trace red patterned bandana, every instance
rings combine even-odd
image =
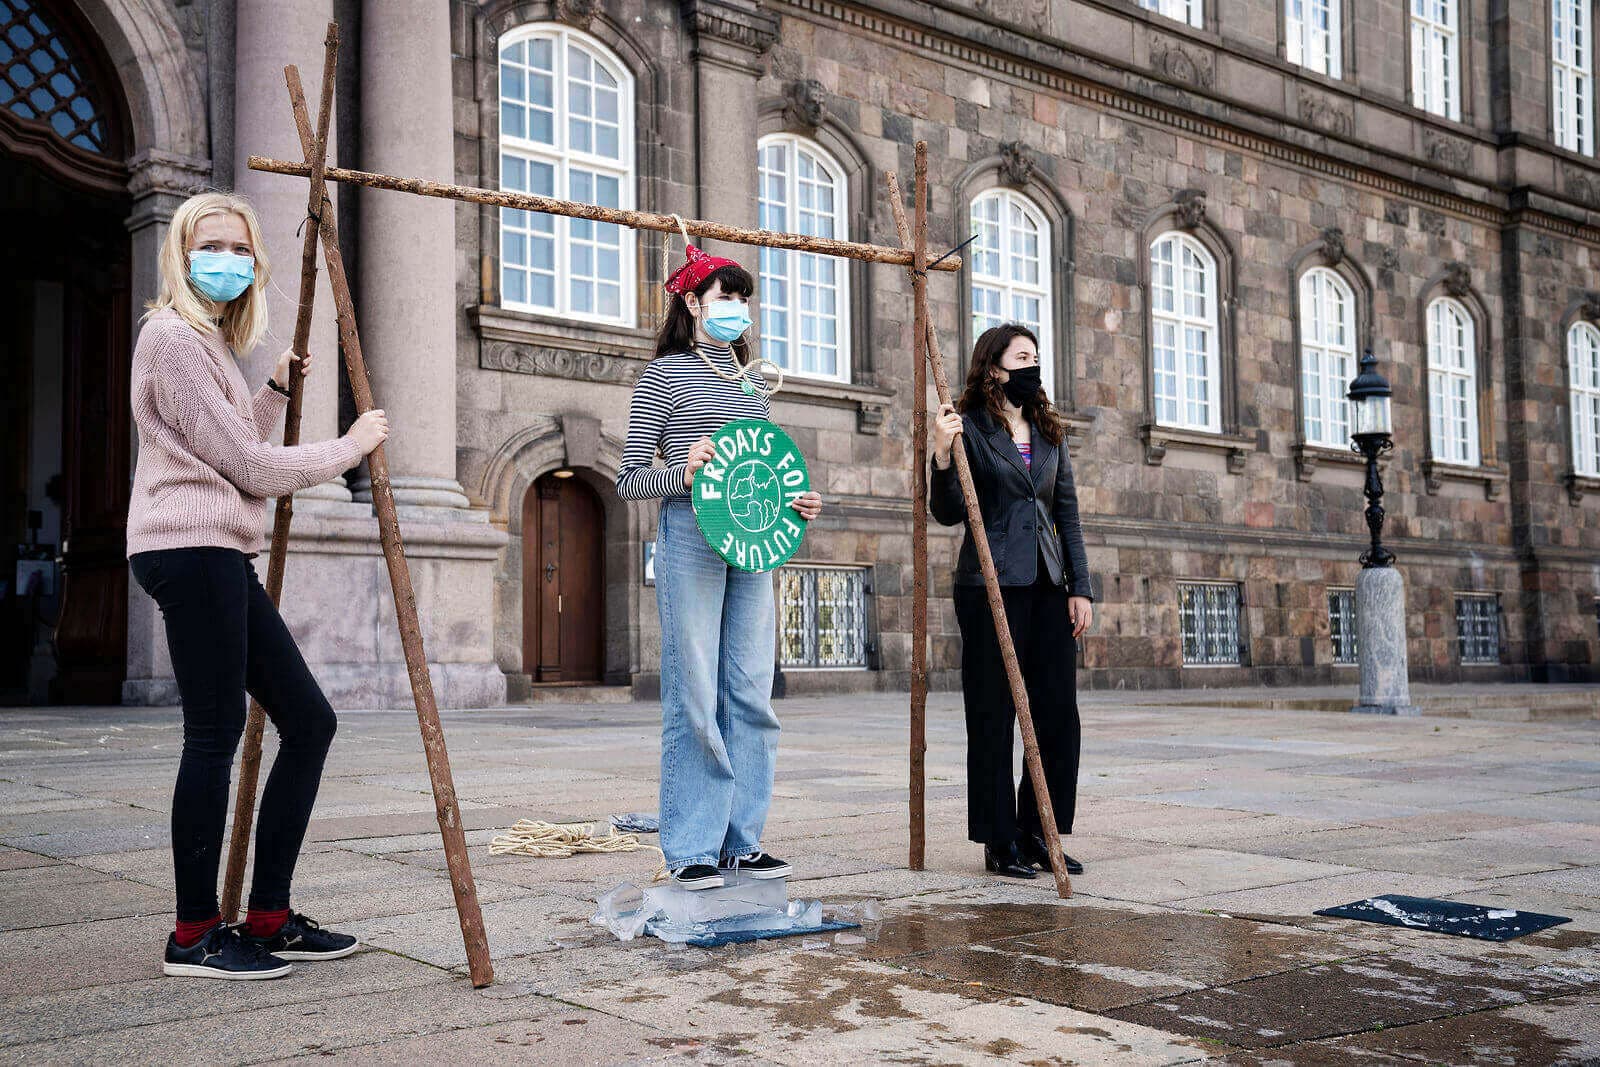
[[[671,294],[682,294],[696,290],[707,277],[722,267],[739,265],[736,261],[707,254],[690,243],[686,248],[686,262],[668,278],[665,284],[666,291]]]

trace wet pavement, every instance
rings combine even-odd
[[[539,860],[488,856],[488,838],[521,818],[574,821],[654,808],[657,707],[644,704],[448,713],[447,732],[498,978],[483,992],[469,988],[414,727],[409,713],[344,714],[296,884],[296,907],[363,938],[364,952],[269,983],[208,983],[160,978],[159,947],[171,920],[166,814],[181,733],[170,709],[22,709],[0,714],[0,1057],[15,1061],[192,1060],[256,1062],[309,1053],[360,1061],[820,1063],[1580,1063],[1600,1060],[1600,721],[1516,714],[1514,689],[1484,695],[1495,718],[1385,720],[1304,709],[1334,694],[1298,693],[1291,711],[1163,703],[1160,694],[1086,694],[1080,813],[1067,849],[1088,865],[1071,901],[1057,901],[1048,877],[1021,884],[984,875],[979,848],[965,841],[962,731],[957,703],[946,693],[930,701],[928,870],[905,870],[905,698],[885,696],[785,700],[778,786],[766,844],[796,865],[791,896],[883,901],[884,920],[847,939],[803,937],[710,950],[618,941],[586,922],[596,896],[621,881],[649,878],[654,852]],[[1565,915],[1574,922],[1503,944],[1312,915],[1316,909],[1391,891]]]

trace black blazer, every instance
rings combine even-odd
[[[1072,467],[1065,448],[1052,444],[1033,427],[1031,468],[1025,464],[1004,423],[983,411],[963,415],[962,437],[1000,585],[1029,586],[1036,581],[1038,560],[1043,557],[1051,583],[1065,586],[1069,595],[1093,598]],[[934,462],[929,484],[930,512],[938,522],[948,526],[964,522],[967,517],[953,460],[949,468],[941,470]],[[961,547],[954,579],[957,584],[981,585],[983,580],[970,528]]]

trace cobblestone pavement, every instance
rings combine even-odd
[[[448,712],[446,727],[498,978],[489,990],[469,987],[412,714],[345,713],[296,883],[296,907],[363,938],[362,953],[267,983],[223,983],[161,978],[158,951],[172,919],[167,814],[181,731],[172,709],[16,709],[0,712],[0,1052],[6,1061],[259,1061],[311,1053],[368,1061],[717,1062],[765,1063],[972,1062],[1184,1063],[1575,1062],[1600,1056],[1600,722],[1585,714],[1522,722],[1456,718],[1384,719],[1321,711],[1192,706],[1192,694],[1087,694],[1079,816],[1067,850],[1087,864],[1072,901],[1057,901],[1048,877],[1024,884],[985,876],[979,848],[965,841],[963,730],[955,697],[936,693],[930,704],[928,869],[906,870],[906,698],[897,695],[791,699],[777,705],[785,726],[767,846],[796,865],[791,896],[882,900],[886,920],[861,945],[786,941],[675,952],[648,938],[623,944],[585,922],[600,891],[651,875],[653,852],[540,860],[488,856],[489,837],[520,818],[581,822],[655,807],[658,708],[650,703]],[[1312,916],[1313,910],[1389,891],[1571,915],[1573,922],[1505,945]],[[1496,687],[1480,701],[1494,719],[1539,719],[1556,689]],[[1296,690],[1297,708],[1349,696]]]

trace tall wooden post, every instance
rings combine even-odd
[[[1033,783],[1059,897],[1066,899],[1072,895],[1053,809],[1043,769],[1026,689],[1022,678],[989,545],[975,491],[964,443],[958,441],[952,455],[967,514],[967,524],[976,549],[1023,742],[1025,764]],[[925,340],[929,363],[941,407],[952,399],[936,332],[928,322]],[[908,224],[896,174],[886,175],[891,205],[902,247],[915,249],[915,239]],[[926,144],[919,142],[919,158]]]
[[[909,762],[909,868],[920,871],[925,868],[925,769],[928,636],[927,450],[926,355],[928,326],[926,217],[927,205],[926,143],[918,140],[915,151],[913,258],[911,272],[913,291],[913,475],[912,532],[913,580]]]
[[[244,731],[230,844],[220,908],[222,919],[230,924],[237,920],[250,844],[259,777],[265,716],[262,706],[252,698]],[[338,36],[337,24],[330,22],[325,39],[325,55],[316,134],[307,157],[311,167],[307,207],[308,220],[322,213],[325,200],[324,172],[334,89]],[[307,355],[315,294],[318,229],[308,222],[304,229],[298,305],[291,350],[303,360]],[[286,493],[277,499],[265,589],[274,606],[280,603],[289,534],[293,513],[293,493]],[[291,372],[282,444],[289,447],[299,444],[304,372],[298,363]],[[330,365],[323,373],[336,373]]]
[[[384,449],[381,445],[368,456],[371,489],[382,546],[389,571],[401,640],[415,702],[447,864],[473,985],[481,988],[493,982],[493,969],[463,831],[447,751],[425,655],[414,590],[402,542]],[[318,213],[323,256],[333,294],[348,376],[358,411],[364,413],[375,407],[357,328],[350,288],[343,264],[338,231],[332,212]],[[297,68],[288,67],[289,93],[302,148],[308,159],[315,146]],[[439,353],[437,358],[454,358],[453,353]]]

